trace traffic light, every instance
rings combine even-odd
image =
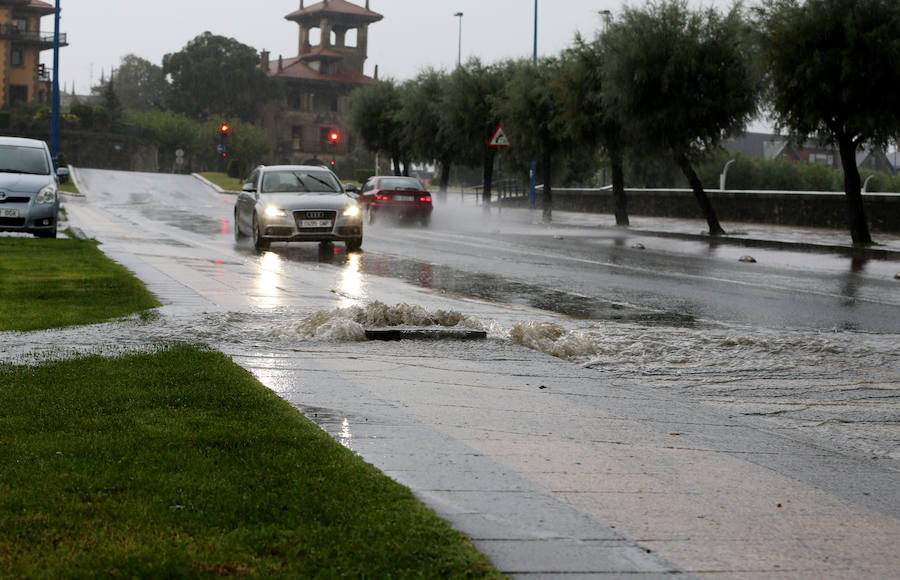
[[[219,126],[219,132],[222,137],[225,137],[229,135],[231,129],[230,125],[226,122],[222,122]]]
[[[45,76],[46,68],[45,64],[41,63],[39,63],[37,68],[37,72],[39,77],[41,77],[41,78]]]
[[[333,159],[330,161],[330,165],[331,169],[334,169],[336,165],[336,161]]]
[[[340,135],[338,131],[334,130],[328,133],[328,142],[333,145],[336,145],[340,140]]]

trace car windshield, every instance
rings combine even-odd
[[[390,190],[413,190],[422,191],[425,189],[418,180],[413,178],[386,178],[379,181],[379,189]]]
[[[289,170],[278,170],[266,172],[263,176],[261,187],[261,193],[286,192],[343,193],[340,184],[333,174],[328,171],[292,169]]]
[[[24,173],[31,174],[46,175],[50,173],[50,169],[47,157],[44,150],[40,148],[23,146],[0,146],[0,172],[9,173]]]

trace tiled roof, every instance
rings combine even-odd
[[[32,12],[39,12],[45,14],[51,14],[55,12],[54,6],[46,2],[38,0],[22,0],[15,3],[19,9]]]
[[[372,78],[358,72],[339,67],[337,73],[333,75],[324,75],[316,71],[298,57],[281,59],[282,69],[279,73],[277,60],[270,61],[267,73],[270,77],[338,83],[355,84],[367,84],[373,82]]]
[[[324,2],[320,2],[295,11],[285,17],[287,20],[300,21],[313,17],[318,18],[324,13],[328,14],[349,15],[355,16],[364,21],[371,22],[375,22],[383,19],[382,15],[355,4],[342,0],[327,0],[327,4]]]

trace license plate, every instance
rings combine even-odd
[[[298,228],[330,228],[332,224],[331,220],[323,220],[302,220],[298,221]]]
[[[19,217],[18,209],[0,209],[0,217],[15,218]]]
[[[413,201],[415,200],[415,196],[409,195],[397,195],[393,198],[397,201]]]

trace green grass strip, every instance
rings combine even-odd
[[[0,331],[18,330],[24,331],[95,323],[131,314],[160,306],[160,304],[128,270],[106,257],[97,247],[96,242],[87,240],[2,237],[0,241]]]
[[[227,576],[263,578],[501,578],[500,574],[467,540],[414,498],[410,492],[339,444],[222,354],[180,344],[156,353],[107,358],[95,356],[37,366],[0,366],[0,575],[19,578],[197,578]]]
[[[216,172],[200,172],[199,175],[216,185],[227,191],[240,191],[243,183],[237,178],[230,177],[224,173]]]

